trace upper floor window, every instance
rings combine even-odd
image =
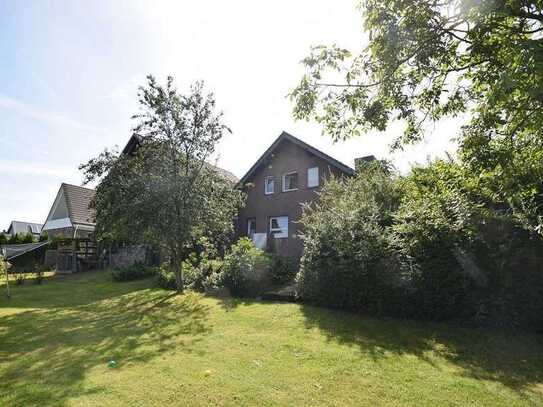
[[[293,173],[288,173],[283,175],[283,183],[282,181],[283,188],[283,192],[297,190],[298,188],[298,173],[296,172],[291,172]]]
[[[268,176],[270,177],[265,177],[264,181],[265,187],[265,193],[266,195],[275,193],[274,192],[274,177],[272,176]]]
[[[319,169],[318,167],[314,167],[312,168],[308,168],[308,172],[307,187],[310,188],[319,186]]]

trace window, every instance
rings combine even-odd
[[[252,238],[252,237],[256,232],[256,219],[254,218],[251,218],[247,219],[247,235]]]
[[[295,172],[294,172],[283,175],[283,192],[297,190],[298,188],[298,174]]]
[[[266,195],[273,194],[274,192],[274,177],[272,176],[268,176],[270,177],[265,177],[264,181],[265,183],[265,193]]]
[[[319,169],[318,167],[314,167],[312,168],[308,168],[308,175],[307,184],[308,188],[317,187],[319,184]]]
[[[281,216],[279,217],[270,217],[269,231],[271,235],[275,238],[288,238],[288,216]]]

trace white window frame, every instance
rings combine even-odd
[[[289,221],[288,216],[278,216],[274,217],[270,217],[269,220],[269,231],[271,235],[275,238],[288,238],[288,231]],[[279,227],[277,228],[273,228],[272,225],[273,220],[276,220]],[[285,229],[281,229],[281,223],[284,223],[285,227]],[[279,221],[283,218],[283,222]]]
[[[275,177],[273,176],[268,176],[264,178],[264,191],[265,195],[270,195],[274,193],[275,191]],[[271,180],[272,190],[270,191],[268,191],[268,181]]]
[[[310,188],[318,187],[320,183],[319,174],[319,167],[312,167],[307,169],[307,187]],[[312,180],[311,175],[310,175],[313,170],[317,174],[313,174],[313,183],[310,181]]]
[[[298,190],[298,187],[289,189],[286,189],[286,183],[285,181],[287,176],[296,174],[297,176],[297,182],[299,186],[299,181],[298,172],[296,171],[292,171],[294,172],[291,172],[283,174],[282,179],[282,191],[285,192],[294,191]]]

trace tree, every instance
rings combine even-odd
[[[352,53],[337,46],[317,46],[303,62],[308,70],[290,96],[295,101],[294,116],[299,119],[315,119],[324,125],[324,131],[336,140],[352,137],[370,129],[384,131],[392,120],[405,121],[405,132],[392,145],[397,147],[420,140],[424,135],[427,123],[466,112],[470,118],[463,126],[459,139],[461,160],[474,171],[482,173],[489,180],[488,185],[497,200],[504,202],[532,229],[542,229],[543,129],[543,7],[542,1],[485,0],[477,2],[462,0],[443,2],[428,0],[363,0],[360,5],[369,42],[361,53]]]
[[[22,243],[32,243],[36,241],[36,240],[32,233],[26,232],[28,233],[23,234],[19,241]]]
[[[242,201],[242,194],[233,188],[232,184],[217,172],[216,168],[206,162],[214,151],[217,143],[228,129],[222,122],[222,113],[216,113],[214,95],[205,93],[202,82],[194,84],[187,95],[179,95],[173,84],[173,78],[168,77],[165,87],[160,85],[149,75],[147,86],[140,88],[139,97],[142,111],[133,117],[138,121],[133,133],[140,139],[140,147],[131,155],[121,155],[114,151],[106,151],[80,167],[85,172],[85,181],[100,180],[96,190],[95,204],[97,225],[96,231],[98,238],[111,238],[136,243],[148,243],[160,248],[170,260],[170,265],[176,277],[177,290],[181,293],[184,284],[181,263],[187,255],[192,242],[199,237],[232,233],[233,219]]]

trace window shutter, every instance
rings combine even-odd
[[[319,171],[318,167],[308,168],[308,177],[307,186],[311,188],[312,187],[317,187],[319,184]]]

